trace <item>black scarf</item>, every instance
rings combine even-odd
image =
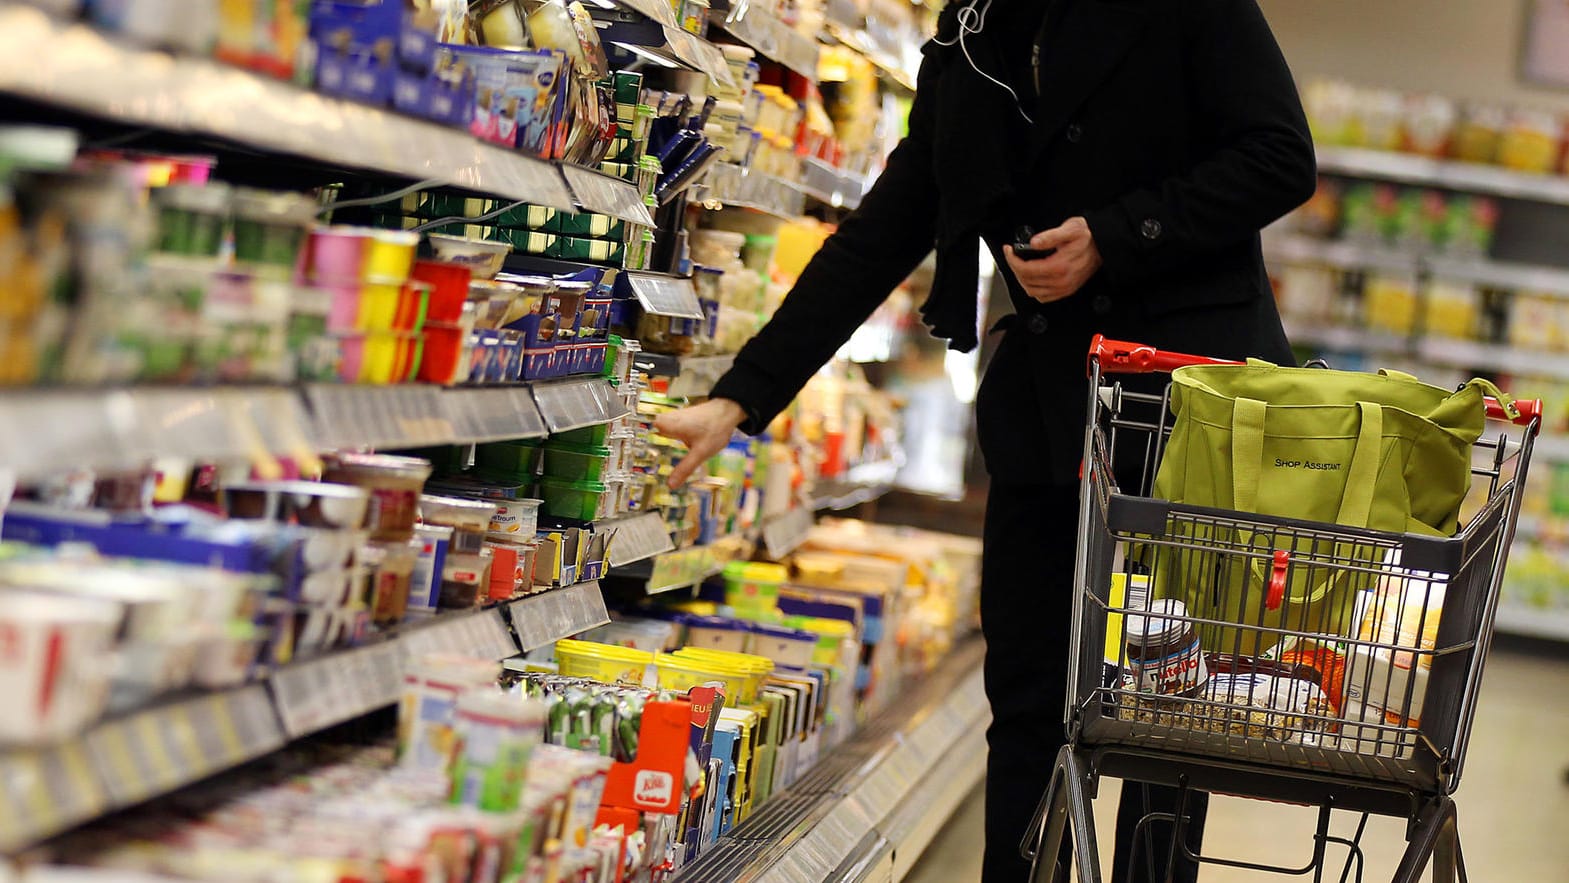
[[[980,33],[965,33],[961,48],[959,14],[968,4],[955,1],[939,16],[937,37],[924,50],[939,67],[933,152],[934,174],[938,186],[937,266],[930,295],[921,308],[922,318],[935,336],[948,339],[951,349],[968,352],[977,345],[979,247],[983,234],[1005,235],[1019,215],[1015,183],[1027,155],[1030,132],[1014,96],[979,72],[1003,81],[1016,91],[1027,109],[1034,107],[1035,97],[1031,83],[1019,81],[1020,71],[1029,72],[1028,58],[1011,57],[1016,52],[1029,53],[1029,44],[1019,36],[1020,23],[1031,20],[1041,24],[1048,4],[1039,0],[993,0]]]

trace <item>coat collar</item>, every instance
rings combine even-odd
[[[1045,41],[1050,48],[1042,52],[1039,69],[1040,93],[1033,116],[1031,152],[1034,157],[1050,142],[1125,57],[1143,31],[1148,19],[1146,0],[1080,0],[1068,8],[1062,21],[1051,23]]]

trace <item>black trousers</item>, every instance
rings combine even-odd
[[[981,602],[982,628],[987,644],[983,675],[993,719],[987,733],[989,749],[986,781],[984,883],[1024,883],[1029,866],[1019,855],[1019,844],[1050,780],[1057,752],[1065,741],[1064,716],[1072,600],[1070,595],[1078,520],[1078,485],[1007,485],[993,480],[986,511]],[[1157,823],[1135,858],[1132,831],[1146,812],[1173,812],[1175,791],[1128,782],[1123,789],[1119,812],[1112,883],[1126,883],[1130,861],[1138,866],[1137,883],[1160,883],[1170,842],[1170,825]],[[1190,798],[1189,848],[1198,853],[1208,796],[1197,793]],[[1179,860],[1175,881],[1196,880],[1197,867]],[[1152,860],[1158,874],[1151,878],[1146,869]]]

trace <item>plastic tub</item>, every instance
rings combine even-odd
[[[592,522],[598,514],[602,497],[609,488],[601,482],[565,480],[546,476],[540,480],[539,485],[543,503],[541,510],[550,517]]]
[[[356,326],[358,330],[369,332],[385,332],[394,330],[394,322],[398,312],[402,286],[394,283],[367,283],[361,288]]]
[[[475,449],[475,464],[477,468],[501,475],[531,480],[536,473],[541,451],[541,442],[519,441],[478,444]]]
[[[417,332],[422,329],[427,319],[431,288],[429,284],[418,282],[406,282],[401,286],[392,323],[394,329],[406,332]]]
[[[567,677],[585,678],[605,683],[641,684],[647,666],[655,662],[655,654],[619,646],[564,639],[554,645],[559,673]]]
[[[423,352],[416,378],[419,382],[447,386],[466,379],[465,364],[467,332],[463,325],[427,323],[421,333],[423,344]]]
[[[428,237],[437,257],[442,261],[467,267],[476,279],[492,279],[501,271],[506,257],[512,250],[512,244],[470,237],[431,233]]]
[[[737,705],[751,704],[756,699],[756,688],[748,688],[746,673],[721,661],[686,658],[670,654],[660,654],[654,659],[660,689],[684,691],[697,687],[715,683],[722,684],[724,694]]]
[[[775,668],[772,660],[757,655],[693,647],[686,647],[676,653],[676,657],[688,660],[695,664],[713,666],[738,673],[743,677],[743,688],[738,695],[739,704],[749,704],[755,701],[763,681]]]
[[[317,203],[301,194],[242,189],[234,193],[234,247],[236,261],[265,268],[292,269],[297,263],[309,229],[317,213]]]
[[[576,481],[601,481],[607,473],[606,465],[612,451],[607,447],[597,447],[562,444],[552,441],[545,444],[543,452],[543,474],[550,477]]]
[[[776,611],[780,586],[788,580],[788,570],[780,565],[760,563],[734,562],[726,566],[724,576],[726,583],[726,603],[745,619],[761,618]]]
[[[158,251],[175,254],[215,256],[220,252],[231,202],[231,192],[227,185],[212,183],[203,185],[176,184],[154,189],[152,199],[157,209]]]
[[[678,620],[686,629],[686,646],[744,653],[748,651],[752,633],[746,623],[725,617],[685,614]]]
[[[422,459],[382,455],[342,453],[326,455],[324,481],[355,486],[368,492],[374,502],[368,526],[374,540],[382,542],[405,542],[412,539],[417,518],[417,504],[421,489],[431,473],[431,463]]]
[[[405,383],[416,375],[422,351],[422,340],[419,336],[400,332],[368,332],[363,336],[364,346],[359,381],[371,384]]]
[[[813,664],[819,637],[813,632],[753,622],[751,626],[752,638],[750,652],[773,660],[776,666],[803,669]]]
[[[410,274],[410,279],[428,284],[431,288],[427,313],[427,321],[435,323],[455,323],[460,322],[473,271],[466,265],[446,262],[422,260],[415,262]]]
[[[494,503],[474,499],[421,495],[419,502],[420,517],[423,523],[449,527],[455,529],[451,547],[454,552],[473,553],[483,547],[485,534],[490,530],[491,521],[498,509]]]
[[[221,504],[230,518],[266,520],[286,524],[299,524],[307,527],[343,530],[358,530],[364,528],[370,497],[366,490],[341,484],[296,481],[227,483],[221,487],[219,494]]]
[[[335,286],[360,285],[366,258],[368,231],[362,228],[342,226],[328,226],[312,231],[308,244],[308,278],[315,282]]]
[[[324,286],[321,290],[328,293],[329,302],[326,325],[329,332],[353,332],[359,328],[362,295],[361,286],[357,283],[350,285],[340,285]]]
[[[419,234],[400,230],[378,230],[371,231],[363,269],[364,279],[371,282],[400,284],[407,279],[412,268],[416,249],[420,240]]]
[[[494,533],[531,537],[537,532],[537,520],[542,501],[534,499],[510,499],[508,500],[495,500],[496,512],[490,523],[490,530]]]

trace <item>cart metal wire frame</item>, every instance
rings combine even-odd
[[[1518,424],[1476,444],[1472,486],[1458,535],[1441,539],[1173,504],[1147,496],[1173,423],[1169,384],[1160,395],[1134,392],[1106,379],[1111,374],[1167,372],[1186,364],[1226,364],[1097,338],[1092,346],[1065,723],[1069,740],[1021,850],[1034,864],[1033,881],[1067,881],[1069,871],[1056,861],[1064,838],[1070,836],[1079,883],[1102,881],[1090,803],[1102,775],[1179,788],[1176,813],[1147,814],[1136,833],[1134,879],[1171,880],[1180,852],[1190,861],[1323,879],[1330,843],[1348,851],[1340,880],[1363,878],[1360,842],[1369,813],[1407,818],[1409,844],[1393,883],[1415,883],[1430,864],[1436,881],[1466,880],[1451,796],[1460,782],[1507,556],[1540,416],[1540,402],[1520,402],[1512,419],[1490,400],[1489,416]],[[1188,798],[1195,791],[1318,806],[1319,824],[1307,863],[1289,867],[1192,854],[1182,836]],[[1117,648],[1124,625],[1153,632],[1183,622],[1201,638],[1207,677],[1183,695],[1149,693],[1148,664]],[[1150,615],[1150,586],[1208,600],[1189,615]],[[1355,600],[1277,609],[1286,583]],[[1331,836],[1329,824],[1334,809],[1362,814],[1353,838]],[[1166,855],[1155,855],[1150,825],[1174,827]],[[1227,609],[1226,620],[1199,615]]]

